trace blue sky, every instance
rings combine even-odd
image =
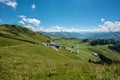
[[[114,31],[120,31],[120,0],[0,0],[0,24],[16,24],[25,26],[34,30],[51,31],[80,31],[91,30],[108,31],[112,31],[114,28]]]

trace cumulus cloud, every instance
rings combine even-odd
[[[29,24],[25,25],[25,27],[30,29],[34,31],[38,31],[36,30],[38,29],[33,26]]]
[[[25,24],[24,21],[20,21],[18,23],[25,25],[23,24]]]
[[[18,16],[21,18],[21,21],[18,22],[24,24],[25,23],[35,26],[39,26],[41,22],[40,21],[40,20],[33,18],[27,18],[26,16],[22,15]]]
[[[0,0],[0,3],[2,3],[15,9],[17,5],[17,2],[14,0]]]
[[[33,10],[37,7],[36,6],[35,4],[32,4],[31,7]]]
[[[40,21],[40,20],[33,18],[29,18],[23,15],[21,15],[19,16],[21,20],[20,19],[19,23],[26,27],[31,29],[35,31],[51,32],[116,32],[120,31],[120,22],[119,21],[111,22],[113,21],[108,21],[103,18],[101,20],[102,24],[97,26],[99,27],[95,29],[82,30],[77,28],[78,29],[74,28],[67,27],[57,26],[50,27],[48,28],[44,27],[40,27],[41,22]]]
[[[24,15],[19,15],[21,16],[17,16],[21,19],[18,23],[19,23],[28,28],[33,29],[31,30],[36,30],[37,28],[36,27],[40,26],[41,21],[35,18],[28,18]]]
[[[104,22],[106,20],[103,18],[101,18],[101,22]]]
[[[39,29],[39,31],[48,32],[116,32],[120,31],[120,22],[115,21],[117,22],[107,21],[104,20],[104,23],[102,25],[98,25],[98,28],[92,29],[83,29],[85,30],[82,29],[70,28],[58,26],[56,26],[49,28],[45,28],[43,27]]]
[[[104,32],[116,32],[120,31],[120,22],[116,21],[115,22],[109,21],[105,21],[101,26],[100,24],[98,30]]]
[[[54,26],[56,27],[47,28],[43,27],[39,28],[39,31],[48,32],[60,32],[62,29],[62,27],[58,26]]]
[[[50,32],[119,32],[120,30],[120,21],[115,21],[115,22],[104,20],[106,19],[102,18],[101,19],[102,24],[100,25],[98,25],[98,27],[94,29],[89,30],[91,29],[87,30],[83,30],[74,28],[70,28],[58,26],[56,26],[49,28],[45,28],[43,27],[39,29],[39,31]]]
[[[63,27],[59,26],[53,26],[55,27],[47,28],[42,27],[38,29],[39,31],[48,32],[88,32],[88,31],[92,32],[92,30],[83,30],[72,28]]]

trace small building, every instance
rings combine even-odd
[[[48,43],[47,46],[52,47],[56,47],[54,48],[60,49],[60,44],[58,43]]]

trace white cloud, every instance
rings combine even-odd
[[[40,27],[40,22],[41,24],[40,20],[33,18],[27,18],[26,16],[22,15],[21,15],[19,16],[21,20],[20,19],[19,23],[26,27],[31,29],[35,31],[51,32],[115,32],[120,31],[120,22],[116,21],[117,22],[107,21],[103,18],[103,19],[100,20],[103,22],[101,25],[98,25],[98,28],[89,30],[83,30],[76,28],[78,29],[74,28],[67,27],[55,26],[47,28],[45,27]]]
[[[34,4],[32,4],[31,8],[34,10],[36,7],[36,5]]]
[[[22,20],[22,24],[23,22],[29,24],[30,24],[34,26],[39,26],[41,22],[40,21],[40,20],[33,18],[28,18],[25,16],[23,15],[18,16],[22,19],[21,20],[20,23]]]
[[[73,28],[69,28],[58,26],[53,26],[55,27],[47,28],[42,27],[38,29],[38,31],[49,32],[89,32],[87,31],[92,32],[94,31],[92,30],[82,30]]]
[[[120,31],[120,22],[115,21],[117,22],[107,21],[105,21],[101,26],[100,24],[98,30],[104,32],[111,32],[109,31],[114,32]]]
[[[23,24],[22,25],[33,30],[37,30],[38,28],[36,27],[39,27],[41,22],[40,20],[33,18],[27,18],[27,17],[23,15],[21,15],[17,17],[20,17],[21,20],[17,23]]]
[[[103,18],[101,18],[101,22],[104,22],[106,20]]]
[[[84,29],[84,30],[74,28],[70,28],[58,26],[56,26],[49,28],[45,28],[43,27],[39,29],[39,31],[50,32],[116,32],[120,31],[120,21],[116,21],[114,22],[110,21],[106,21],[103,17],[101,20],[103,22],[100,26],[99,24],[97,29],[96,27],[94,30],[94,28],[90,30],[91,29],[87,30]]]
[[[20,21],[18,23],[25,25],[23,24],[25,24],[24,21]]]
[[[34,18],[28,18],[26,22],[35,26],[38,26],[40,24],[40,20],[38,20]]]
[[[94,30],[94,28],[90,30],[89,28],[88,30],[86,29],[82,30],[84,29],[70,28],[58,26],[56,26],[49,28],[43,28],[45,27],[39,28],[38,32],[39,31],[48,32],[116,32],[120,31],[120,22],[104,21],[105,22],[101,25],[98,25],[98,28],[95,28]]]
[[[17,2],[14,0],[0,0],[0,3],[2,3],[15,9],[17,5]]]
[[[36,31],[38,29],[33,26],[29,24],[27,25],[25,25],[25,27],[30,29],[34,31]]]
[[[55,27],[47,28],[42,27],[38,30],[40,31],[47,32],[59,32],[63,31],[63,27],[57,26],[53,26]]]

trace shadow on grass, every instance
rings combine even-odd
[[[35,42],[28,40],[17,38],[14,37],[10,35],[6,34],[4,34],[0,33],[0,36],[11,39],[17,40],[30,43],[35,44],[36,44],[36,42]],[[39,43],[37,43],[37,44],[38,44]]]
[[[105,64],[109,65],[114,64],[120,64],[120,61],[115,61],[110,59],[106,57],[102,54],[98,54],[98,55],[100,59],[100,61],[93,61],[89,59],[89,63],[100,64]]]

